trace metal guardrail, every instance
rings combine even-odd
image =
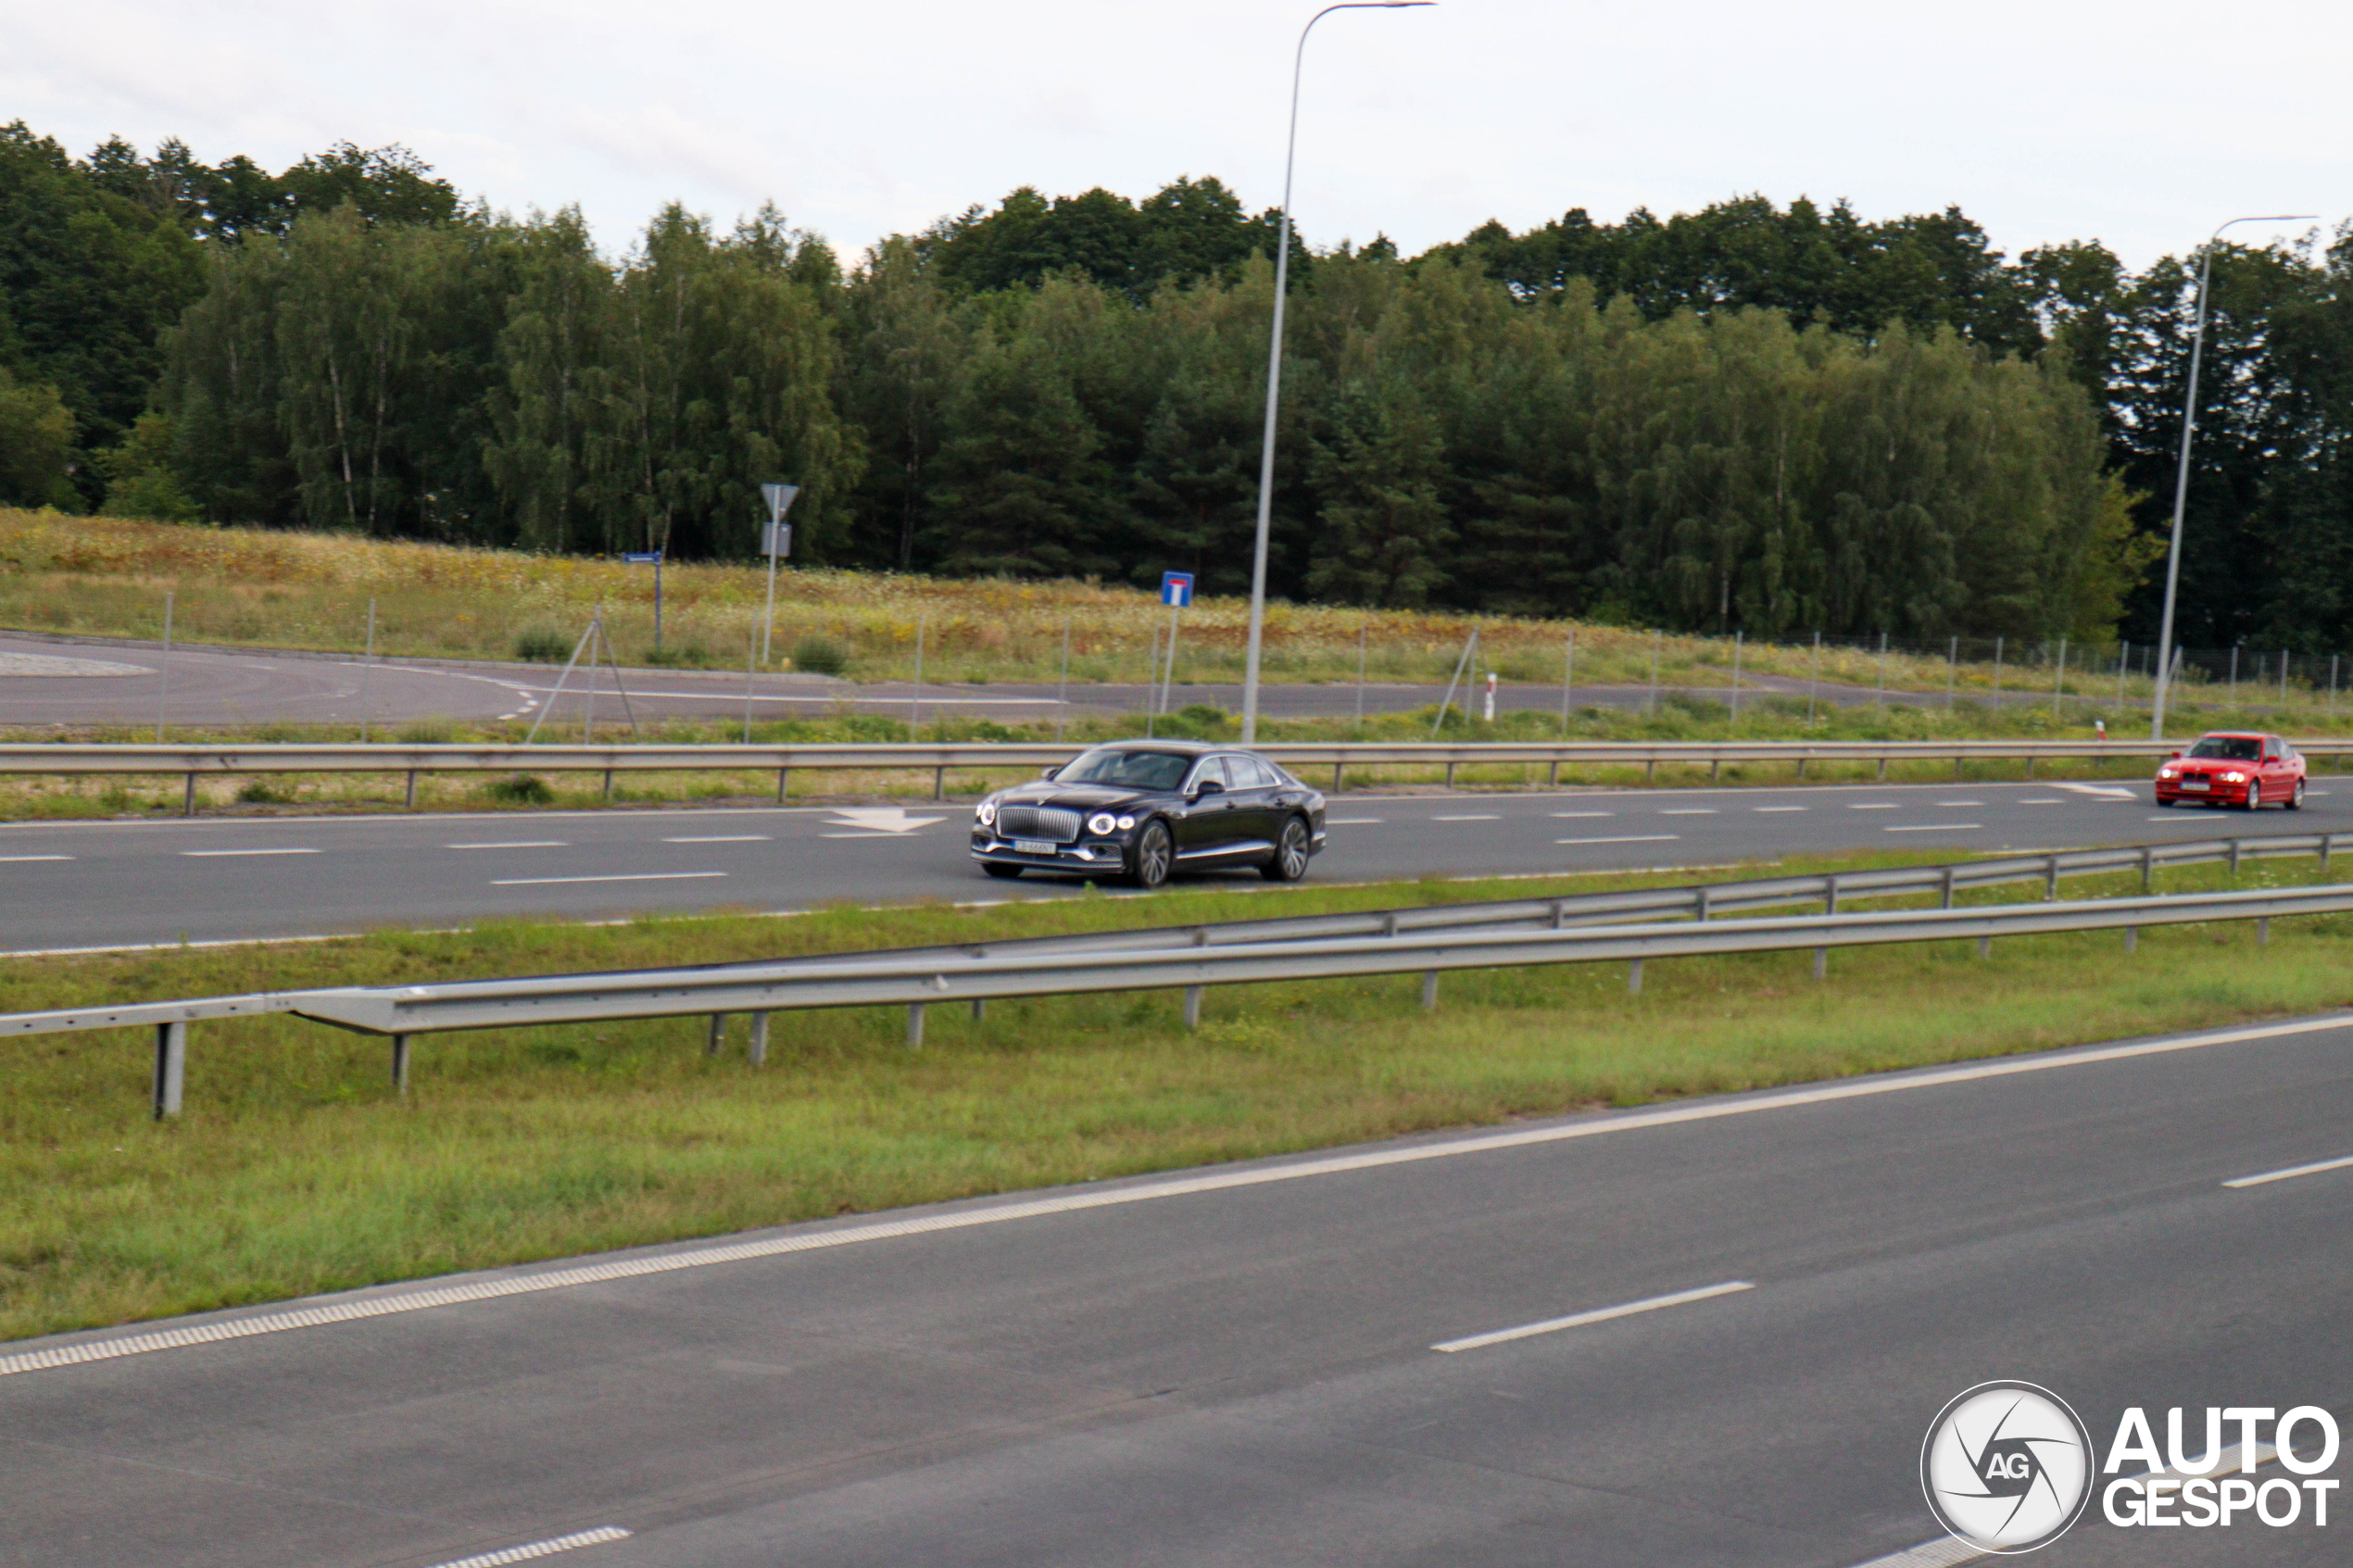
[[[180,1111],[190,1022],[287,1013],[393,1039],[393,1079],[406,1089],[411,1035],[434,1032],[710,1014],[715,1052],[726,1014],[752,1015],[752,1060],[763,1060],[770,1012],[845,1006],[908,1005],[911,1044],[920,1044],[925,1007],[937,1002],[1091,992],[1183,986],[1187,1026],[1197,1023],[1202,989],[1210,985],[1423,972],[1425,1006],[1433,1006],[1442,970],[1629,960],[1637,990],[1644,958],[1814,947],[1818,975],[1831,947],[2113,928],[2205,922],[2353,910],[2353,886],[2055,902],[2062,877],[2140,871],[2144,890],[2160,867],[2315,854],[2326,868],[2338,834],[2323,834],[2060,852],[1961,863],[1579,896],[1179,926],[665,970],[258,994],[0,1015],[0,1037],[126,1027],[156,1028],[154,1101],[158,1118]],[[2045,903],[1955,909],[1957,890],[2043,880]],[[1843,901],[1941,895],[1938,909],[1839,913]],[[1822,913],[1723,922],[1714,917],[1813,901]]]
[[[418,775],[448,772],[591,772],[603,774],[608,795],[616,772],[774,771],[781,800],[791,771],[931,771],[940,797],[948,771],[1036,769],[1066,761],[1085,747],[1076,744],[1008,743],[863,745],[692,746],[446,745],[0,745],[0,774],[97,775],[166,774],[185,777],[187,809],[193,812],[200,777],[294,772],[376,772],[406,775],[408,803],[412,805]],[[2023,761],[2030,776],[2037,759],[2151,759],[2169,755],[2186,742],[2072,740],[1418,743],[1275,743],[1257,748],[1295,771],[1330,769],[1336,792],[1348,767],[1410,766],[1442,769],[1450,784],[1459,766],[1545,765],[1554,783],[1562,765],[1642,766],[1649,780],[1660,765],[1707,766],[1714,777],[1730,763],[1791,765],[1801,779],[1811,763],[1876,762],[1881,778],[1894,762],[1952,761],[1957,775],[1968,761]],[[2353,738],[2317,738],[2292,743],[2310,758],[2353,757]]]

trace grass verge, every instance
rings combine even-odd
[[[2336,1007],[2352,999],[2353,919],[2278,922],[2266,949],[2238,926],[2148,929],[2131,956],[2111,934],[2005,939],[1985,960],[1966,942],[1841,952],[1819,985],[1806,953],[1655,962],[1638,997],[1616,964],[1450,974],[1439,1012],[1419,1010],[1417,977],[1276,984],[1212,992],[1199,1034],[1185,1033],[1175,992],[999,1002],[982,1022],[936,1009],[924,1049],[909,1051],[897,1009],[779,1015],[767,1068],[751,1070],[739,1049],[706,1058],[701,1020],[425,1036],[406,1102],[390,1092],[384,1044],[281,1017],[196,1025],[191,1043],[187,1115],[168,1126],[147,1121],[145,1032],[32,1037],[0,1045],[0,1337],[15,1337],[900,1205],[1234,1160],[1426,1130],[1813,1080]],[[1082,898],[1052,903],[643,922],[621,927],[498,923],[457,936],[385,933],[338,944],[19,961],[0,971],[0,1011],[307,985],[365,984],[729,959],[1619,886],[1681,879],[1620,876]],[[2309,861],[2249,867],[2238,886],[2309,880]],[[1901,863],[1881,856],[1785,862],[1789,872]],[[2217,867],[2167,874],[2177,890],[2222,883]]]

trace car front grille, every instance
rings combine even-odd
[[[1035,838],[1070,844],[1078,837],[1082,819],[1079,812],[1063,809],[1008,806],[1000,809],[998,827],[1000,835],[1009,838]]]

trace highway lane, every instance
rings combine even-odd
[[[130,723],[213,727],[286,722],[386,726],[430,719],[531,721],[547,706],[560,723],[621,724],[625,706],[639,719],[741,720],[748,699],[757,720],[823,716],[841,708],[914,720],[942,714],[1029,722],[1063,714],[1111,718],[1142,713],[1155,702],[1152,687],[1133,684],[863,683],[802,674],[637,668],[573,674],[559,693],[559,669],[546,665],[459,660],[380,659],[371,668],[353,656],[176,645],[166,662],[159,644],[111,639],[57,639],[0,632],[0,727]],[[1445,695],[1444,683],[1342,683],[1270,684],[1262,688],[1262,712],[1274,719],[1342,719],[1431,708]],[[1634,709],[1682,693],[1727,702],[1730,685],[1690,687],[1668,684],[1655,692],[1645,685],[1575,686],[1575,706]],[[1497,694],[1498,711],[1559,712],[1559,685],[1505,685]],[[1169,709],[1198,702],[1239,712],[1239,685],[1187,683],[1166,694]],[[1809,683],[1779,677],[1743,677],[1742,697],[1804,697]],[[1870,689],[1819,682],[1812,690],[1825,706],[1861,706],[1881,699]],[[2014,692],[2001,700],[2031,704],[2047,699],[2042,692]],[[1912,702],[1935,705],[1943,694],[1910,694]]]
[[[1151,1177],[1042,1194],[1027,1211],[988,1200],[753,1236],[807,1249],[726,1261],[691,1245],[610,1259],[669,1257],[675,1269],[0,1377],[0,1565],[419,1567],[594,1530],[631,1533],[563,1557],[583,1568],[823,1568],[831,1564],[1561,1564],[1850,1568],[1936,1537],[1916,1481],[1921,1435],[1945,1399],[1984,1378],[2024,1378],[2059,1391],[2105,1447],[2125,1405],[2166,1406],[2319,1404],[2353,1418],[2344,1226],[2353,1168],[2233,1190],[2228,1179],[2353,1153],[2353,1028],[2334,1020],[2140,1055],[2010,1058],[1998,1074],[1920,1073],[1440,1136],[1227,1168],[1205,1189]],[[2330,1528],[2182,1531],[2145,1543],[2091,1515],[2039,1562],[2341,1562],[2342,1494]],[[1740,1283],[1750,1288],[1450,1353],[1433,1347],[1592,1310]],[[556,1266],[467,1278],[510,1283]]]
[[[447,925],[490,915],[595,917],[722,909],[793,909],[830,903],[1071,896],[1078,881],[1032,875],[1009,884],[984,880],[967,858],[968,805],[238,818],[0,825],[0,951],[334,933],[390,925]],[[2353,784],[2320,779],[2302,812],[2155,809],[2145,784],[2025,784],[1337,796],[1328,812],[1330,846],[1310,874],[1324,882],[1728,865],[1798,853],[1902,848],[1968,854],[2235,835],[2353,830]],[[1219,880],[1258,886],[1247,869]]]

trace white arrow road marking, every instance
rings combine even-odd
[[[860,830],[863,832],[897,834],[915,831],[945,820],[940,817],[912,817],[902,808],[844,808],[833,809],[834,825]]]
[[[2137,791],[2127,788],[2090,784],[2073,783],[2056,783],[2052,786],[2082,795],[2105,799],[2138,799]]]

